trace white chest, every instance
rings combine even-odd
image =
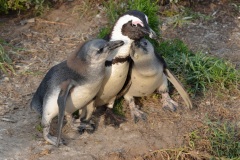
[[[159,68],[159,72],[155,72],[157,73],[151,76],[145,76],[141,74],[138,73],[137,70],[133,68],[131,76],[131,81],[132,83],[127,93],[125,94],[127,95],[136,97],[140,97],[149,95],[153,93],[163,82],[163,73],[161,69],[162,68]]]
[[[87,84],[82,86],[78,86],[74,88],[71,92],[71,93],[67,100],[66,108],[66,112],[72,113],[73,112],[83,107],[93,99],[99,90],[101,86],[101,83],[99,82],[97,83]]]

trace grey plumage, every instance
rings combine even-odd
[[[189,108],[192,108],[192,103],[187,93],[179,81],[170,71],[167,67],[165,62],[163,58],[159,55],[155,53],[154,48],[149,41],[145,39],[141,39],[140,41],[136,41],[132,44],[130,54],[133,64],[129,71],[130,79],[128,87],[123,90],[124,98],[128,102],[131,112],[132,117],[136,120],[141,119],[139,118],[145,119],[145,114],[139,110],[134,101],[134,97],[139,97],[146,96],[152,94],[156,90],[162,94],[162,99],[163,107],[168,110],[175,111],[178,104],[170,98],[168,91],[168,87],[167,78],[171,82],[180,94],[186,103]]]
[[[104,76],[105,70],[105,62],[107,57],[112,50],[124,44],[124,41],[116,41],[108,42],[104,40],[100,39],[95,39],[85,43],[79,48],[65,61],[51,68],[43,79],[34,95],[30,105],[34,110],[42,116],[43,135],[45,139],[52,144],[58,146],[60,139],[64,112],[70,114],[79,109],[84,107],[91,102],[100,88]],[[53,118],[59,114],[58,139],[54,137],[49,134],[50,124]]]

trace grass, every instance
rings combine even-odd
[[[176,160],[180,159],[189,160],[200,160],[204,159],[211,160],[240,160],[240,136],[239,129],[230,122],[212,121],[205,121],[204,123],[205,125],[198,129],[193,131],[188,134],[188,145],[180,148],[163,149],[155,150],[145,154],[143,156],[136,158],[138,159],[151,160],[155,159],[162,160],[168,159],[169,160]]]
[[[117,99],[114,104],[113,111],[113,113],[124,117],[125,114],[123,108],[123,104],[122,106],[123,102],[123,98],[119,98],[121,99]]]
[[[2,45],[0,43],[0,71],[6,74],[12,73],[16,72],[14,70],[12,61],[8,54],[6,53]]]
[[[233,124],[235,123],[224,121],[212,121],[208,120],[203,127],[199,128],[199,129],[194,131],[189,134],[190,141],[189,145],[192,149],[193,150],[201,150],[202,152],[206,152],[210,155],[212,155],[212,159],[218,158],[225,159],[223,158],[235,159],[240,159],[240,136],[239,129]]]
[[[164,57],[167,63],[169,68],[174,71],[175,75],[176,73],[183,83],[189,85],[190,90],[193,94],[205,92],[208,88],[217,88],[221,90],[236,88],[236,90],[240,81],[240,71],[236,70],[234,65],[222,59],[214,57],[209,56],[200,52],[194,53],[188,49],[187,45],[181,41],[176,39],[177,40],[167,41],[163,42],[156,47],[155,47]]]

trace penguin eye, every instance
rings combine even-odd
[[[147,46],[148,43],[145,41],[143,43],[144,46]]]
[[[103,52],[103,48],[99,48],[101,49],[98,49],[97,54],[99,54]]]

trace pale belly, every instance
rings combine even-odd
[[[102,86],[99,91],[96,98],[96,106],[101,106],[106,104],[110,102],[119,92],[122,88],[126,80],[128,72],[129,67],[129,63],[127,62],[123,62],[125,63],[121,63],[115,64],[110,67],[106,67],[105,76],[104,80],[103,81]]]
[[[160,86],[163,82],[162,78],[163,74],[162,72],[158,72],[156,75],[152,76],[144,76],[137,74],[133,69],[131,76],[131,81],[132,83],[128,91],[125,95],[127,96],[140,97],[149,95],[153,93],[156,89],[160,87]]]
[[[101,83],[93,83],[95,84],[91,84],[80,86],[75,87],[71,92],[69,97],[67,98],[65,112],[70,113],[72,113],[79,109],[80,109],[88,104],[96,95],[99,89],[100,89]],[[61,89],[56,89],[47,100],[46,105],[44,105],[44,109],[43,111],[45,115],[48,115],[52,117],[52,118],[59,114],[59,110],[57,102],[57,101],[60,90]]]

